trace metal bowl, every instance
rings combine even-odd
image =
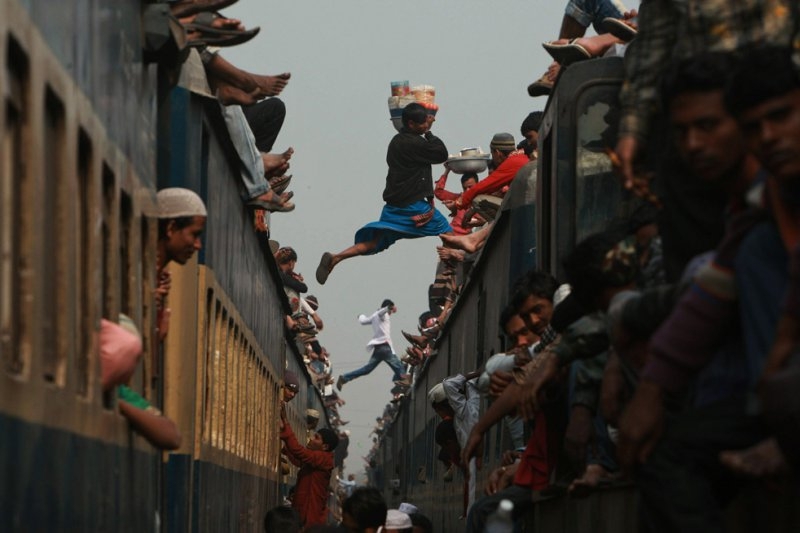
[[[449,159],[444,163],[446,167],[456,174],[462,174],[472,172],[479,173],[486,170],[490,156],[488,153],[475,156],[465,156],[453,157]]]

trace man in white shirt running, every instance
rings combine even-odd
[[[381,303],[381,308],[370,316],[360,315],[359,322],[363,325],[371,324],[373,331],[373,337],[367,345],[367,349],[371,351],[371,356],[367,364],[360,368],[339,376],[336,387],[341,391],[343,384],[370,373],[383,361],[391,367],[394,372],[393,381],[400,381],[408,377],[403,374],[403,365],[395,353],[392,345],[391,336],[390,315],[398,311],[392,300],[386,299]]]

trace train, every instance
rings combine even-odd
[[[174,84],[176,49],[149,55],[141,45],[150,6],[137,0],[36,2],[0,0],[0,40],[3,140],[0,144],[0,318],[0,465],[0,531],[261,531],[266,510],[281,503],[297,472],[292,466],[286,474],[281,463],[278,420],[283,376],[288,369],[303,377],[298,395],[286,407],[296,435],[306,435],[306,408],[326,413],[321,393],[312,385],[301,355],[284,325],[289,306],[265,233],[253,232],[253,214],[242,203],[235,154],[216,101]],[[115,320],[122,312],[131,318],[142,334],[144,354],[129,386],[175,421],[183,438],[179,449],[161,453],[136,434],[118,411],[114,394],[103,394],[99,380],[98,330],[101,318]],[[200,193],[210,212],[202,251],[184,266],[171,266],[172,282],[169,301],[173,319],[164,345],[156,340],[156,190],[179,185]],[[324,413],[319,427],[331,425]]]
[[[622,187],[605,150],[615,148],[620,108],[618,94],[625,76],[622,57],[603,57],[575,63],[563,69],[547,102],[539,132],[537,161],[522,169],[514,179],[484,247],[464,278],[457,300],[434,345],[432,354],[420,367],[413,386],[384,432],[369,472],[373,483],[381,488],[390,508],[407,501],[416,504],[431,520],[437,532],[465,531],[466,525],[463,502],[463,474],[458,470],[452,482],[444,475],[446,468],[436,457],[435,429],[439,421],[426,392],[449,376],[476,371],[492,354],[505,352],[509,343],[499,325],[500,312],[510,300],[513,283],[530,268],[542,269],[564,280],[563,258],[579,241],[623,219],[635,209],[637,200]],[[533,510],[525,515],[520,526],[523,531],[622,533],[640,531],[636,490],[631,482],[621,482],[599,489],[586,498],[568,498],[564,485],[549,495],[537,494]],[[797,494],[771,492],[761,484],[754,483],[743,491],[726,510],[726,525],[732,533],[755,531],[798,531]],[[499,423],[484,435],[483,468],[477,472],[475,498],[479,498],[493,466],[499,466],[502,452],[512,448],[510,436],[504,425]],[[559,477],[556,485],[562,485],[565,480]]]

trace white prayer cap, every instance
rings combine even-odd
[[[412,528],[413,524],[409,515],[396,509],[388,509],[386,519],[385,528],[400,529]]]
[[[443,385],[440,383],[430,389],[428,393],[428,400],[433,404],[439,403],[447,400],[447,398]]]
[[[203,201],[196,193],[188,189],[175,187],[160,190],[157,194],[158,216],[161,219],[167,219],[200,216],[207,217],[207,211]]]
[[[415,505],[408,503],[404,502],[399,505],[399,509],[398,510],[403,513],[405,513],[409,515],[413,514],[418,513],[418,509]]]
[[[497,371],[510,372],[515,368],[514,356],[503,353],[499,353],[491,356],[485,363],[485,369],[479,378],[476,385],[478,389],[481,393],[485,393],[489,390],[491,375]]]

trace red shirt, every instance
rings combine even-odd
[[[447,174],[443,174],[436,183],[435,186],[434,193],[435,197],[441,201],[454,201],[456,200],[461,196],[457,193],[445,190]],[[458,235],[464,235],[472,233],[470,229],[462,227],[462,223],[464,216],[466,213],[466,209],[457,209],[453,217],[451,224],[454,233]]]
[[[472,201],[477,195],[488,194],[499,190],[510,183],[516,175],[520,168],[530,161],[527,155],[521,150],[516,150],[509,155],[495,170],[484,179],[461,195],[461,207],[465,209],[471,206]]]
[[[289,424],[285,424],[284,428],[281,432],[280,437],[284,442],[286,456],[294,465],[300,467],[292,503],[292,507],[298,511],[305,527],[318,524],[326,525],[328,512],[327,504],[331,475],[334,465],[333,452],[309,449],[299,444]]]

